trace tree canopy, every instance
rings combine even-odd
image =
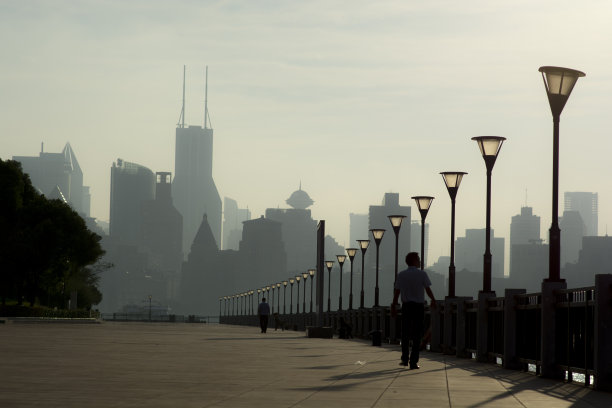
[[[43,305],[64,308],[71,291],[77,291],[80,306],[88,307],[101,301],[101,294],[97,288],[98,276],[92,267],[104,253],[100,245],[101,237],[88,229],[83,218],[66,203],[59,200],[49,200],[35,190],[27,174],[23,173],[19,162],[9,160],[5,161],[0,160],[0,239],[0,295],[3,304],[9,299],[14,299],[21,305],[24,299],[33,304],[37,301]]]

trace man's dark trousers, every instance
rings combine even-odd
[[[409,362],[411,366],[417,365],[419,358],[420,345],[423,333],[424,313],[424,303],[410,302],[402,303],[402,354],[401,359],[404,363]],[[409,349],[410,339],[412,342],[412,347],[411,354]]]
[[[261,331],[262,333],[266,333],[267,329],[269,316],[267,315],[260,315],[260,323]]]

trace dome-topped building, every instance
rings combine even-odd
[[[286,201],[286,203],[295,209],[300,209],[304,210],[311,206],[314,202],[306,192],[301,189],[301,182],[298,190],[293,192],[290,197]]]

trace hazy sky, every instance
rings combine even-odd
[[[582,70],[588,75],[579,80],[561,118],[560,213],[565,190],[599,192],[599,231],[603,235],[612,219],[612,201],[609,126],[612,104],[612,56],[610,52],[612,3],[605,1],[327,1],[0,1],[0,6],[0,158],[8,159],[15,155],[38,155],[42,141],[46,151],[59,152],[69,140],[83,169],[85,184],[91,186],[93,217],[109,220],[110,166],[118,157],[147,166],[154,171],[174,171],[175,128],[180,114],[183,64],[187,65],[186,123],[203,124],[204,68],[209,65],[209,110],[215,132],[213,173],[221,196],[232,197],[258,217],[269,207],[287,207],[285,200],[301,184],[314,200],[313,217],[327,221],[327,231],[349,247],[349,212],[366,213],[370,204],[379,204],[385,192],[399,192],[401,205],[412,205],[412,195],[436,196],[427,220],[431,226],[431,260],[449,253],[450,201],[439,171],[468,171],[457,197],[457,233],[463,237],[465,228],[485,228],[485,165],[472,136],[499,135],[507,138],[493,171],[492,228],[508,240],[510,220],[527,202],[542,219],[542,238],[547,238],[551,215],[552,119],[538,66],[557,65]]]

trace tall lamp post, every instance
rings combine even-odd
[[[559,130],[560,116],[567,101],[578,79],[585,76],[583,72],[567,68],[548,66],[538,68],[542,75],[550,106],[553,119],[553,171],[552,212],[552,221],[549,233],[549,274],[548,281],[554,282],[563,281],[560,276],[560,248],[561,242],[558,221],[558,195],[559,173]]]
[[[464,172],[441,172],[451,200],[451,242],[449,274],[449,283],[448,296],[452,298],[455,297],[455,275],[454,252],[455,228],[455,199],[463,176],[468,173]]]
[[[297,283],[297,288],[296,293],[297,297],[296,308],[296,313],[299,314],[299,288],[301,277],[302,276],[298,275],[295,278],[295,279]]]
[[[386,230],[384,229],[370,229],[371,232],[374,238],[376,246],[376,272],[375,295],[375,302],[374,307],[379,307],[379,247],[382,239]]]
[[[394,282],[396,281],[398,272],[398,250],[399,234],[401,226],[403,221],[406,216],[402,215],[390,215],[388,217],[392,225],[395,236],[395,269]]]
[[[276,285],[277,289],[277,313],[280,314],[280,291],[281,283],[277,283]]]
[[[152,295],[150,295],[148,296],[149,304],[149,321],[151,321],[151,317],[152,303]]]
[[[331,271],[334,265],[334,261],[325,261],[326,266],[328,271],[328,306],[327,311],[330,312],[331,308],[331,299],[330,295],[331,291]]]
[[[306,286],[307,286],[306,282],[309,275],[308,272],[305,272],[301,274],[304,281],[303,284],[303,313],[306,313]]]
[[[353,261],[357,252],[358,248],[347,248],[346,251],[349,258],[351,264],[350,279],[350,284],[349,303],[349,310],[353,310]]]
[[[413,196],[412,198],[415,200],[421,216],[421,269],[424,270],[425,266],[425,254],[424,250],[425,242],[425,220],[430,207],[434,197],[428,196]]]
[[[293,284],[295,283],[295,279],[294,278],[290,278],[289,280],[290,286],[290,314],[292,314],[292,298],[293,292],[292,287],[293,289]]]
[[[342,310],[342,291],[343,265],[346,259],[346,255],[336,255],[340,267],[340,271],[339,292],[339,303],[338,310]]]
[[[491,280],[492,258],[490,250],[490,222],[491,200],[491,173],[497,157],[503,143],[506,138],[498,136],[481,136],[471,138],[477,142],[486,165],[487,173],[487,190],[486,213],[486,234],[485,239],[486,245],[483,264],[483,292],[491,292]]]
[[[283,288],[284,292],[283,298],[284,300],[283,313],[285,316],[286,312],[286,289],[288,282],[289,281],[285,280],[282,282],[284,289]]]
[[[360,303],[360,308],[364,309],[364,257],[370,242],[370,240],[357,240],[360,246],[362,255],[362,265],[361,282]]]
[[[311,283],[310,309],[310,313],[314,312],[313,311],[313,289],[314,277],[316,270],[314,269],[309,269],[308,272],[310,277]]]
[[[257,303],[259,306],[260,300],[261,289],[259,287],[257,290]]]

